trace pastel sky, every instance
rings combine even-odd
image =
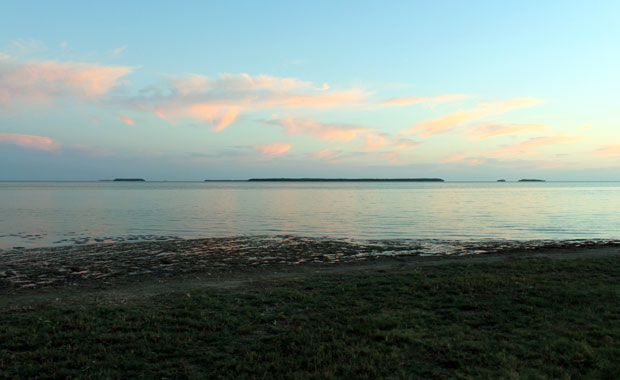
[[[0,22],[0,180],[92,180],[136,176],[152,180],[243,179],[257,177],[440,177],[450,181],[537,178],[552,180],[620,180],[620,1],[418,1],[384,2],[200,1],[160,2],[152,1],[11,1],[3,3]]]

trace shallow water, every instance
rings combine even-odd
[[[620,182],[587,183],[583,182],[507,183],[347,183],[320,182],[316,183],[188,182],[0,182],[0,248],[46,246],[116,241],[136,241],[181,238],[288,234],[302,236],[360,239],[434,239],[438,241],[608,239],[620,239]]]

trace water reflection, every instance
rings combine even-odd
[[[0,182],[1,216],[0,247],[31,246],[90,242],[104,240],[144,240],[175,237],[200,237],[289,234],[364,239],[388,239],[392,238],[456,240],[507,239],[525,240],[540,239],[602,238],[619,238],[620,216],[614,211],[620,209],[620,183],[501,183],[320,183],[250,183],[244,182],[148,183],[68,182]]]

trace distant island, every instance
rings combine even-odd
[[[545,182],[545,180],[539,179],[521,179],[517,182]]]
[[[444,180],[439,178],[252,178],[247,181],[260,182],[444,182]]]
[[[127,182],[125,181],[134,182],[145,182],[145,179],[139,178],[117,178],[112,181],[123,182]]]
[[[504,179],[501,179],[497,180],[497,182],[506,182],[506,180]]]

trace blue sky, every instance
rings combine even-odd
[[[318,2],[299,4],[292,2],[108,2],[101,4],[62,1],[58,2],[16,2],[5,4],[0,20],[0,179],[93,179],[134,176],[152,179],[187,180],[273,176],[341,176],[396,177],[438,176],[450,180],[494,180],[498,178],[542,177],[557,180],[620,180],[620,122],[617,93],[620,88],[619,3],[615,2],[402,2]]]

